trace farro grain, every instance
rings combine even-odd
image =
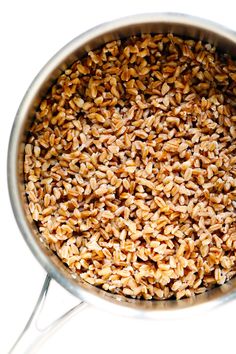
[[[220,53],[211,45],[164,34],[148,35],[110,42],[77,61],[61,75],[46,97],[39,106],[26,143],[24,164],[25,188],[29,203],[29,209],[44,240],[69,268],[87,282],[110,292],[147,300],[189,297],[203,292],[217,284],[221,285],[236,274],[236,194],[235,190],[236,160],[236,64],[230,56]]]

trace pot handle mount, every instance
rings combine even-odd
[[[51,276],[47,275],[37,302],[31,315],[24,329],[15,343],[9,352],[9,354],[31,354],[35,353],[42,343],[53,333],[59,328],[68,320],[84,308],[87,304],[81,301],[80,303],[73,307],[50,324],[44,328],[39,327],[38,322],[44,306],[50,284],[51,280]]]

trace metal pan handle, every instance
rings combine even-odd
[[[78,312],[84,308],[87,304],[81,301],[80,303],[69,310],[43,329],[39,328],[38,321],[42,312],[44,306],[48,291],[50,285],[51,279],[49,275],[47,275],[37,302],[33,311],[24,329],[15,343],[9,352],[9,354],[30,354],[35,353],[42,343],[53,333],[59,328],[68,320]]]

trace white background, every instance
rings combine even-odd
[[[236,8],[233,1],[170,0],[166,1],[150,0],[106,0],[72,1],[68,0],[46,1],[7,0],[0,2],[0,37],[1,43],[0,66],[0,144],[0,192],[0,290],[0,354],[6,354],[23,327],[34,305],[46,274],[27,247],[16,225],[9,202],[6,177],[6,160],[8,140],[15,113],[26,90],[33,78],[49,58],[65,44],[79,34],[95,25],[118,17],[136,13],[159,11],[173,11],[193,14],[214,20],[236,30],[235,12]],[[166,353],[185,354],[208,353],[229,353],[234,352],[236,301],[216,310],[193,318],[170,321],[148,321],[125,318],[106,313],[92,307],[88,307],[75,317],[48,340],[39,350],[40,354],[85,353],[112,353]],[[51,290],[51,307],[60,314],[64,306],[72,300],[64,290],[57,286]]]

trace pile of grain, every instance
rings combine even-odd
[[[141,36],[109,43],[76,62],[62,74],[40,105],[31,128],[25,148],[25,188],[29,203],[29,208],[44,240],[49,246],[72,271],[77,272],[86,281],[107,291],[137,298],[152,299],[180,298],[200,293],[217,284],[222,284],[236,274],[236,210],[236,64],[229,56],[217,53],[216,49],[210,45],[192,40],[185,40],[175,36],[158,34]]]

